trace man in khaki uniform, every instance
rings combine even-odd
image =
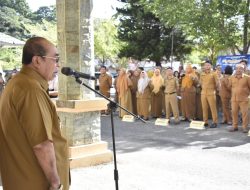
[[[112,77],[106,73],[106,68],[105,66],[101,66],[100,71],[99,81],[99,85],[100,93],[101,93],[107,97],[109,98],[110,96],[110,89],[112,86]],[[108,114],[108,110],[102,110],[101,113],[104,114]]]
[[[201,93],[201,98],[203,114],[203,121],[205,122],[205,126],[208,126],[208,113],[210,107],[212,114],[213,123],[210,126],[210,128],[215,128],[217,127],[218,119],[216,104],[216,91],[218,84],[218,79],[216,75],[211,71],[211,66],[210,62],[205,62],[204,67],[204,71],[200,76],[200,82],[202,90]]]
[[[25,190],[53,190],[60,189],[69,190],[69,172],[68,149],[66,139],[61,136],[59,121],[54,104],[49,98],[48,89],[48,81],[53,79],[53,73],[58,64],[59,58],[56,47],[52,43],[45,39],[40,37],[35,37],[28,40],[24,46],[22,61],[23,65],[21,71],[12,79],[8,83],[2,95],[0,106],[0,150],[1,154],[0,159],[0,166],[3,188],[5,190],[12,190],[16,189]]]
[[[221,124],[225,124],[232,125],[231,107],[231,89],[228,88],[229,80],[233,72],[233,70],[231,66],[229,64],[225,69],[224,75],[220,80],[220,86],[219,93],[221,100],[222,103],[223,119],[221,123]]]
[[[165,88],[164,92],[165,94],[165,98],[166,114],[166,118],[169,119],[170,119],[170,113],[171,111],[170,106],[171,106],[173,113],[175,121],[175,124],[179,124],[179,113],[177,95],[177,91],[179,90],[179,86],[178,79],[175,78],[173,74],[173,71],[171,67],[168,67],[166,72],[166,76],[164,80],[164,84]]]
[[[250,76],[250,71],[247,66],[248,64],[247,60],[241,60],[239,64],[241,64],[245,67],[244,68],[243,74],[247,76]]]
[[[239,108],[242,114],[242,124],[243,132],[246,133],[248,132],[248,97],[250,93],[250,77],[244,75],[244,65],[240,64],[236,65],[236,70],[235,75],[234,75],[230,78],[228,87],[232,89],[232,94],[231,98],[232,110],[233,128],[229,130],[231,132],[238,131],[238,118]]]

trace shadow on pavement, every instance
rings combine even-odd
[[[160,126],[153,125],[155,120],[151,120],[145,124],[139,121],[131,122],[122,122],[120,118],[114,117],[115,132],[116,144],[117,152],[122,153],[127,153],[131,152],[140,151],[145,148],[168,149],[175,149],[189,147],[200,147],[203,149],[210,149],[220,147],[232,147],[236,146],[243,145],[250,142],[250,137],[240,131],[232,133],[228,132],[228,126],[222,125],[215,129],[211,129],[199,130],[189,129],[189,122],[182,122],[178,125]],[[109,117],[102,117],[101,122],[101,134],[102,140],[109,142],[109,148],[112,149],[112,145],[111,124]]]

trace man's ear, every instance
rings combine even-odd
[[[41,57],[39,56],[33,56],[32,59],[32,64],[35,68],[39,68],[41,63],[41,59],[40,61]]]

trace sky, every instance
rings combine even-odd
[[[115,14],[115,7],[121,6],[124,4],[115,0],[93,0],[93,7],[94,5],[93,12],[93,16],[96,18],[111,18],[112,15]],[[56,0],[44,0],[40,1],[34,0],[26,0],[30,7],[32,11],[36,11],[39,7],[44,6],[56,5]]]

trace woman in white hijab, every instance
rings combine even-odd
[[[150,78],[149,80],[147,73],[144,71],[142,71],[140,75],[140,78],[138,82],[137,99],[137,107],[138,115],[142,117],[143,119],[148,120],[149,118],[150,105],[151,93],[149,85]]]

